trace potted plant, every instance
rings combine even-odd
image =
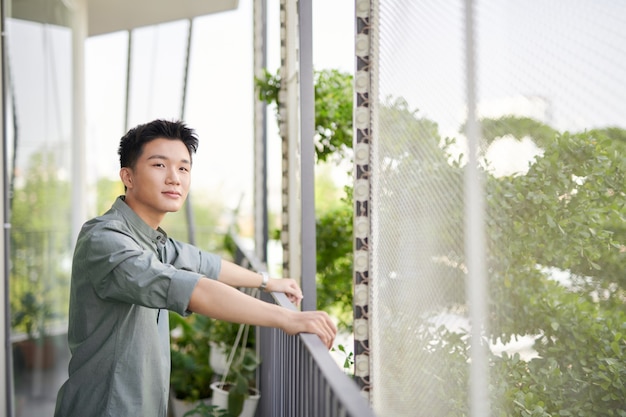
[[[199,403],[196,407],[186,412],[182,417],[232,417],[232,415],[226,410],[218,407],[214,405],[210,405],[203,403]]]
[[[199,403],[208,403],[211,396],[210,385],[214,376],[208,360],[210,352],[209,339],[210,329],[213,323],[211,319],[200,315],[195,315],[185,318],[176,313],[170,312],[170,335],[171,372],[170,379],[171,405],[176,416],[180,417],[190,410],[196,408]]]
[[[211,348],[210,355],[210,364],[215,373],[220,375],[224,375],[226,371],[227,359],[233,345],[242,326],[239,324],[218,320],[214,320],[210,330],[210,344]],[[248,332],[245,342],[245,346],[254,350],[255,342],[255,336],[254,332]]]
[[[241,351],[237,353],[233,361],[232,357],[235,352],[231,352],[231,363],[222,379],[211,384],[212,394],[212,404],[226,410],[235,417],[253,417],[260,397],[260,393],[256,388],[256,373],[257,369],[260,364],[260,360],[253,349],[244,346]]]
[[[22,360],[27,369],[46,369],[53,366],[56,356],[56,350],[54,342],[48,337],[47,330],[47,326],[50,319],[54,318],[54,312],[44,294],[38,294],[32,291],[25,291],[19,299],[19,302],[15,309],[15,313],[12,318],[12,327],[15,329],[25,331],[27,339],[16,343],[19,354]]]

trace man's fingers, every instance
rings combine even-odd
[[[302,312],[294,312],[296,320],[288,322],[288,326],[284,329],[288,334],[309,333],[317,335],[324,344],[330,349],[332,347],[337,332],[337,328],[327,313],[320,311],[306,311]]]
[[[322,340],[330,350],[334,342],[336,335],[337,329],[335,325],[329,317],[326,315],[323,317],[324,321],[323,325],[324,335],[322,338]]]

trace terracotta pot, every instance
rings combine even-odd
[[[56,356],[56,347],[53,341],[47,338],[45,338],[42,342],[30,339],[22,341],[16,343],[16,347],[18,348],[25,365],[27,369],[49,369],[55,364]]]

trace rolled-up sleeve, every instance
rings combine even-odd
[[[169,239],[166,244],[163,256],[164,262],[173,265],[176,269],[188,270],[198,272],[207,277],[216,280],[219,275],[221,267],[221,257],[217,255],[201,250],[193,245],[171,239]]]
[[[178,270],[170,283],[167,299],[167,309],[178,313],[181,315],[187,315],[191,312],[188,309],[189,302],[191,298],[191,295],[198,281],[202,275],[191,272],[190,271]]]
[[[114,300],[147,307],[168,309],[184,315],[188,314],[187,308],[193,291],[199,279],[203,276],[213,278],[220,274],[221,257],[197,249],[192,246],[168,239],[163,243],[158,243],[161,255],[159,260],[158,250],[145,248],[131,233],[118,224],[109,224],[89,234],[89,252],[80,257],[91,269],[89,274],[95,293],[102,299]]]

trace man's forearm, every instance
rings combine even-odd
[[[217,319],[233,322],[285,329],[285,317],[290,311],[276,305],[264,302],[244,294],[231,286],[229,282],[219,282],[205,278],[201,278],[192,294],[188,309],[194,312]],[[234,286],[240,286],[247,281],[253,281],[253,277],[248,278],[244,277]],[[261,278],[258,274],[251,272],[252,276],[256,274],[260,285]]]
[[[242,267],[226,260],[222,260],[220,273],[217,280],[219,281],[233,287],[258,288],[262,282],[262,277],[260,274]]]
[[[217,281],[206,278],[201,278],[193,291],[188,308],[191,311],[220,320],[281,329],[289,334],[310,333],[318,335],[324,344],[330,348],[334,340],[337,330],[327,313],[320,311],[309,311],[303,312],[286,309],[274,304],[265,302],[247,295],[236,289],[237,287],[258,288],[263,281],[263,277],[259,274],[222,259],[221,270]],[[292,302],[298,304],[302,298],[302,293],[296,282],[291,279],[270,279],[266,286],[266,291],[276,291],[285,293]]]

